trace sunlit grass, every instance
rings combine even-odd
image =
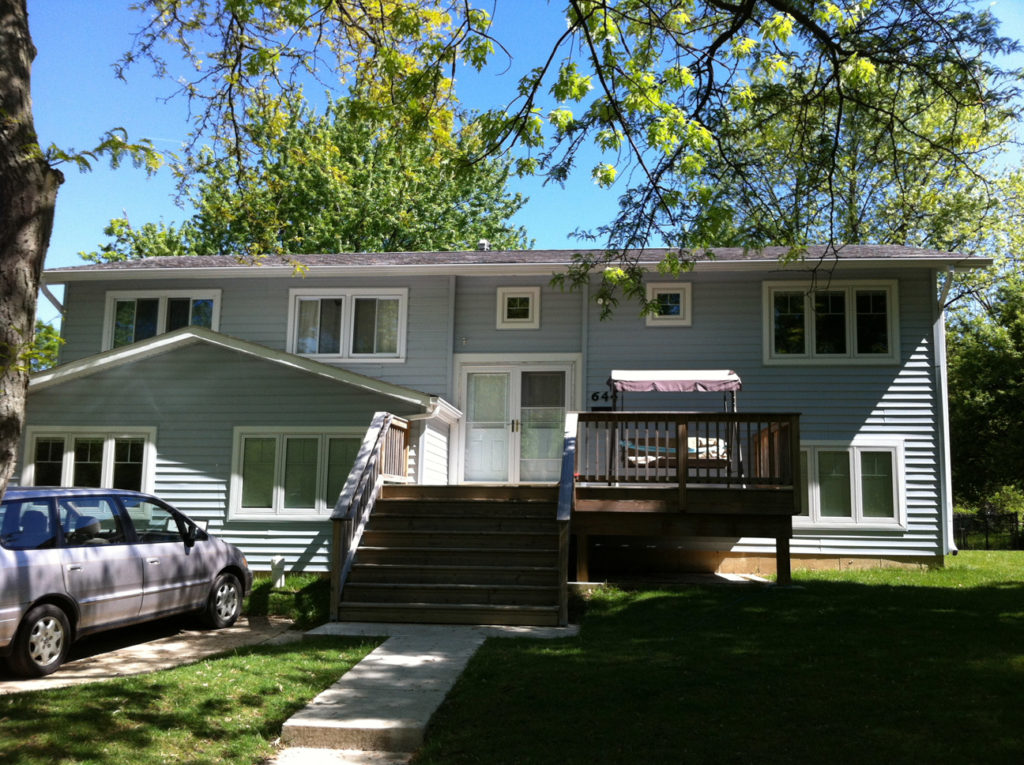
[[[254,765],[273,753],[273,741],[279,736],[283,722],[370,652],[377,643],[361,639],[324,638],[279,646],[262,646],[166,671],[124,679],[0,697],[0,761],[6,765],[68,763],[130,763],[134,765],[174,763],[223,763]]]
[[[967,552],[949,560],[944,570],[887,570],[799,573],[794,589],[715,587],[639,592],[603,591],[590,599],[579,638],[557,641],[489,640],[478,653],[433,721],[418,765],[473,763],[817,763],[1019,762],[1024,743],[1020,712],[1024,672],[1024,552]]]

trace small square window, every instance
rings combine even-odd
[[[655,312],[646,315],[646,326],[692,326],[691,298],[692,292],[692,285],[688,283],[647,284],[646,297],[647,301],[654,304]]]
[[[538,329],[540,325],[540,287],[502,287],[497,289],[497,329]]]

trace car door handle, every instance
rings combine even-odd
[[[146,561],[149,564],[155,565],[159,565],[160,563],[160,559],[158,558],[147,558]]]
[[[75,564],[70,564],[66,566],[66,570],[70,572],[78,571],[82,571],[82,566]]]

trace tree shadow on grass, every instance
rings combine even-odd
[[[270,741],[277,737],[285,720],[340,676],[374,646],[365,640],[332,638],[275,646],[252,646],[231,655],[149,675],[59,689],[0,696],[0,748],[4,763],[102,762],[163,763],[171,761],[253,763],[267,755]]]
[[[694,588],[675,592],[605,593],[591,600],[578,639],[553,642],[492,640],[478,653],[435,719],[417,763],[458,763],[731,762],[1018,762],[1024,747],[1024,728],[1019,723],[1020,688],[1024,686],[1024,583],[1006,582],[966,589],[811,581],[798,588]]]

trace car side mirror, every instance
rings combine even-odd
[[[196,527],[186,523],[185,527],[184,542],[186,546],[190,548],[194,546],[196,542],[198,532]]]

